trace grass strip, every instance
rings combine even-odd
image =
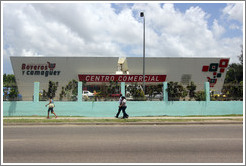
[[[214,119],[201,119],[197,118],[199,119],[4,119],[3,122],[4,124],[19,123],[118,123],[137,122],[195,122],[214,121],[237,121],[239,122],[244,120],[242,119],[234,119],[228,118],[218,119],[212,118]]]
[[[228,117],[239,116],[243,117],[243,115],[241,114],[228,114],[226,115],[194,115],[180,116],[169,116],[165,115],[155,116],[145,116],[148,117]]]

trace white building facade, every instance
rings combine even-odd
[[[126,57],[122,64],[122,58],[114,57],[10,57],[19,92],[23,96],[23,100],[31,100],[33,95],[33,86],[34,82],[40,82],[40,89],[48,89],[48,82],[50,81],[59,82],[57,93],[59,94],[62,86],[66,86],[70,80],[74,80],[81,81],[78,75],[102,75],[113,76],[120,73],[124,75],[133,75],[129,78],[134,81],[134,75],[138,75],[137,81],[141,80],[139,76],[143,75],[143,57]],[[145,62],[145,69],[146,79],[153,79],[149,76],[159,75],[164,76],[162,80],[168,82],[172,81],[182,83],[184,86],[193,81],[197,87],[197,90],[203,90],[204,86],[204,82],[210,82],[211,90],[215,90],[219,91],[222,89],[228,65],[229,65],[229,58],[174,58],[146,57]],[[97,81],[88,83],[91,84],[100,84],[100,80]],[[125,72],[118,72],[123,68],[119,68],[121,63]],[[147,82],[146,85],[154,83],[154,81]],[[120,77],[124,82],[123,78],[127,77]],[[153,80],[158,78],[156,76]]]

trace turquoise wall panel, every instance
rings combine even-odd
[[[126,112],[131,116],[164,116],[162,115],[171,116],[177,116],[200,115],[216,115],[239,114],[243,114],[243,101],[208,101],[210,102],[202,101],[201,102],[195,101],[127,101],[127,107]],[[112,102],[55,102],[55,113],[59,116],[74,116],[97,117],[114,117],[117,112],[118,108],[118,101]],[[7,102],[3,102],[3,116],[47,116],[47,112],[48,108],[44,106],[49,102],[41,102],[23,101],[9,102],[5,101]]]

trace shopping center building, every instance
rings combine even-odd
[[[40,89],[48,89],[48,82],[52,81],[60,83],[57,90],[58,95],[61,91],[61,87],[65,87],[69,81],[75,80],[84,82],[88,85],[99,85],[111,81],[126,82],[126,85],[136,82],[142,85],[143,79],[143,57],[128,57],[124,58],[114,57],[16,57],[10,57],[19,92],[23,96],[23,100],[32,100],[34,82],[40,82]],[[229,58],[177,58],[155,57],[145,57],[145,85],[154,84],[165,82],[178,82],[185,85],[193,81],[197,87],[197,90],[204,90],[204,82],[210,82],[210,86],[211,90],[221,91],[226,74],[227,68],[229,64]]]

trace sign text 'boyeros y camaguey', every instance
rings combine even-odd
[[[92,82],[108,82],[112,81],[123,82],[143,82],[143,75],[95,75],[83,74],[79,74],[78,77],[79,77],[79,81]],[[166,80],[166,75],[145,75],[145,82],[165,82]]]
[[[56,66],[56,63],[51,63],[47,61],[47,63],[40,64],[36,64],[30,63],[31,64],[22,63],[21,67],[22,73],[22,75],[35,76],[39,76],[39,75],[47,77],[52,75],[56,76],[60,75],[60,73],[61,71],[54,70]]]

